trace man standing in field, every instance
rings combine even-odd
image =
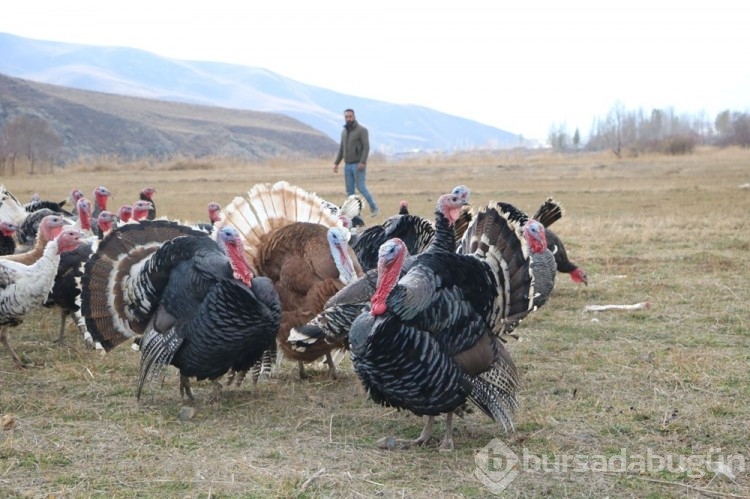
[[[369,139],[368,130],[356,121],[354,109],[345,109],[344,114],[345,124],[342,132],[339,150],[334,163],[333,172],[337,173],[341,160],[345,163],[344,171],[346,192],[348,196],[355,194],[355,187],[362,194],[369,205],[372,217],[379,215],[379,210],[372,196],[366,186],[366,164],[369,153]]]

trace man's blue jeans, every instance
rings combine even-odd
[[[345,185],[347,196],[355,194],[355,187],[360,192],[367,202],[372,213],[378,209],[378,208],[366,186],[366,169],[362,171],[358,171],[358,163],[346,163],[344,169]]]

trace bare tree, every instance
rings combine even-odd
[[[17,157],[26,157],[29,162],[29,173],[34,175],[37,162],[48,160],[51,166],[54,153],[60,148],[62,141],[55,131],[51,128],[46,120],[34,115],[20,115],[7,124],[3,135],[5,147],[8,149],[5,155],[11,162],[12,173],[15,174],[15,161]]]
[[[625,109],[621,102],[618,101],[608,113],[605,125],[604,136],[610,148],[617,158],[621,158],[623,142],[623,126],[625,118]]]

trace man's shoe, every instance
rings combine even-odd
[[[371,214],[371,218],[373,218],[377,217],[380,213],[379,209],[376,208]]]

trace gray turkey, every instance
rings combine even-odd
[[[462,241],[463,254],[446,251],[423,253],[414,257],[409,270],[403,275],[402,269],[407,253],[405,245],[398,239],[392,239],[381,247],[378,265],[378,286],[368,309],[352,322],[349,338],[353,366],[368,394],[376,403],[410,411],[427,417],[422,433],[413,443],[423,445],[429,442],[435,415],[446,414],[445,435],[440,447],[444,450],[453,450],[452,417],[469,400],[506,429],[512,428],[511,413],[517,406],[518,373],[498,334],[504,331],[504,322],[521,320],[533,307],[533,280],[527,246],[518,224],[491,205],[479,212]]]
[[[247,198],[237,197],[224,210],[224,217],[218,226],[234,226],[245,240],[245,249],[249,264],[257,273],[272,280],[281,300],[282,318],[277,337],[277,343],[285,357],[298,363],[300,376],[305,377],[304,364],[325,357],[331,376],[335,376],[335,364],[330,354],[338,346],[322,340],[313,343],[303,350],[295,349],[286,341],[292,327],[304,324],[322,310],[324,303],[354,278],[363,273],[352,248],[348,247],[349,232],[342,227],[341,220],[326,207],[324,201],[316,195],[282,181],[275,184],[256,184],[248,193]],[[241,372],[229,379],[239,384],[247,373]],[[266,369],[270,359],[266,357]]]
[[[172,222],[158,220],[126,225],[115,230],[102,240],[96,253],[87,264],[83,279],[82,310],[92,336],[108,350],[128,338],[140,336],[141,366],[136,394],[139,399],[146,381],[155,377],[169,364],[180,369],[180,393],[193,400],[190,378],[211,380],[215,386],[209,400],[219,401],[221,389],[218,379],[231,369],[246,369],[260,359],[264,351],[272,346],[280,321],[280,303],[271,282],[266,278],[254,277],[244,258],[241,238],[232,227],[222,227],[213,240],[204,233]]]
[[[14,254],[16,249],[16,243],[15,234],[19,226],[14,223],[6,221],[0,221],[0,256]]]
[[[550,225],[563,216],[564,210],[561,204],[552,198],[548,198],[540,207],[532,217],[544,225],[546,234],[547,244],[555,259],[557,271],[563,273],[569,274],[572,280],[577,283],[582,283],[587,286],[588,282],[587,274],[583,269],[579,267],[568,258],[564,245],[558,235],[549,228]]]
[[[66,230],[47,243],[41,257],[29,265],[11,260],[0,260],[0,340],[8,350],[17,368],[24,368],[24,364],[10,345],[8,337],[9,328],[21,324],[25,316],[31,311],[42,306],[53,287],[61,252],[70,251],[79,245],[82,235],[79,231],[71,230]]]
[[[324,338],[332,342],[347,344],[349,329],[352,322],[369,302],[376,288],[378,269],[371,269],[362,276],[348,285],[329,300],[322,311],[304,325],[294,328],[290,334],[289,340],[296,348],[301,349],[308,343]],[[435,233],[426,249],[418,254],[436,252],[454,252],[456,238],[453,226],[464,212],[464,208],[467,203],[466,196],[451,193],[440,196],[436,204],[434,229]],[[404,272],[410,267],[416,256],[412,256],[407,261]]]
[[[112,194],[107,188],[103,186],[98,186],[93,192],[94,200],[92,212],[92,216],[94,219],[98,218],[100,212],[107,210],[108,201]]]
[[[535,288],[534,307],[538,308],[544,305],[548,300],[554,289],[556,276],[556,266],[555,257],[548,247],[545,227],[540,221],[528,217],[525,212],[508,203],[497,202],[498,208],[508,214],[508,218],[516,222],[522,227],[523,235],[528,244],[532,260],[531,268],[534,274]],[[512,330],[517,324],[509,325],[508,332]]]

